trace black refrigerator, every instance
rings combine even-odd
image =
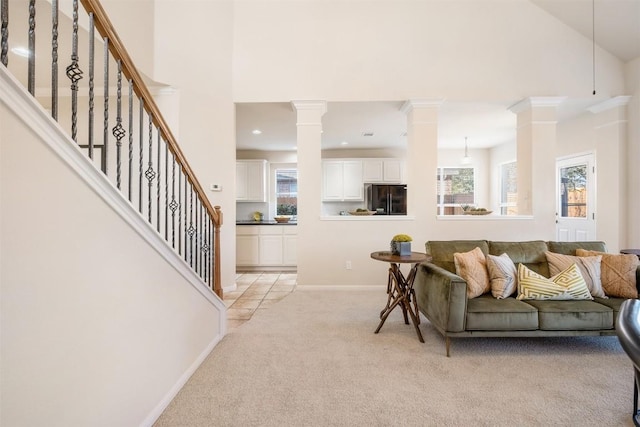
[[[376,211],[376,215],[407,215],[407,185],[401,185],[371,184],[366,184],[366,194],[367,208],[371,211]]]

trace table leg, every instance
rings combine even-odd
[[[406,279],[400,270],[399,265],[392,263],[389,270],[388,285],[388,299],[385,307],[380,314],[381,320],[375,332],[378,333],[389,315],[398,304],[402,308],[405,324],[409,324],[408,317],[410,316],[417,334],[420,342],[424,343],[424,339],[418,326],[420,322],[419,313],[413,289],[413,282],[417,268],[417,264],[413,266],[409,274]],[[415,312],[411,305],[411,299],[412,295],[414,299]]]

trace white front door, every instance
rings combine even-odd
[[[556,160],[556,235],[557,241],[586,241],[595,240],[595,179],[594,154],[589,154],[568,158],[564,158]]]

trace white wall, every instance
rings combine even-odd
[[[323,99],[329,101],[399,100],[429,97],[443,97],[447,100],[518,100],[524,97],[557,95],[582,96],[592,87],[592,42],[527,0],[486,0],[426,1],[398,0],[374,1],[283,1],[242,0],[235,3],[234,74],[234,97],[237,102],[284,101],[295,99]],[[623,91],[623,64],[607,52],[597,49],[596,54],[599,59],[598,80],[602,97],[617,95]]]
[[[625,65],[626,87],[625,94],[632,96],[627,108],[627,117],[628,121],[627,136],[627,169],[629,181],[628,185],[629,189],[628,206],[629,212],[640,212],[640,197],[638,197],[638,189],[640,189],[640,80],[640,58],[636,58]],[[640,223],[637,219],[637,215],[629,215],[628,222],[627,243],[629,247],[636,248],[640,247]]]
[[[178,2],[171,0],[155,0],[155,17],[154,34],[155,48],[154,79],[167,83],[179,90],[179,130],[176,137],[187,159],[206,190],[214,183],[222,186],[223,192],[208,192],[211,203],[222,207],[225,221],[221,229],[221,263],[222,286],[228,289],[235,286],[235,111],[232,97],[233,5],[231,0],[206,1],[188,0]]]
[[[234,74],[234,98],[236,102],[283,101],[294,99],[312,99],[354,101],[440,97],[450,100],[470,100],[517,101],[527,96],[557,95],[582,96],[591,83],[591,43],[528,1],[384,2],[296,2],[276,1],[267,3],[247,0],[235,3]],[[312,248],[317,252],[312,265],[304,267],[303,284],[383,284],[385,266],[369,259],[369,252],[387,248],[391,236],[401,232],[413,235],[418,250],[429,239],[486,238],[491,239],[554,239],[556,225],[548,218],[497,220],[499,219],[439,220],[428,209],[412,220],[362,221],[345,220],[327,221],[305,217],[315,232]],[[616,95],[624,90],[623,64],[605,51],[597,51],[600,62],[599,83],[601,97]],[[491,204],[489,181],[479,184],[479,204]],[[534,201],[539,212],[553,211],[554,198]],[[435,171],[428,171],[426,182],[408,182],[416,188],[435,185]],[[489,154],[476,155],[472,154],[487,169],[495,168]],[[408,169],[424,169],[425,159],[408,158]],[[438,165],[447,161],[445,152],[438,152]],[[352,261],[353,270],[345,270],[345,260]]]
[[[0,276],[1,292],[0,329],[1,393],[0,424],[10,426],[42,425],[57,426],[86,425],[99,426],[150,425],[220,338],[224,328],[224,305],[205,289],[197,289],[109,205],[42,141],[31,129],[39,126],[31,117],[26,124],[0,102]],[[47,139],[57,138],[57,132],[51,132]]]
[[[235,219],[234,181],[235,156],[233,102],[288,102],[292,100],[371,101],[441,97],[448,101],[515,102],[527,96],[555,96],[584,97],[585,88],[591,88],[591,42],[526,0],[442,1],[292,1],[230,0],[211,2],[157,0],[155,6],[155,52],[154,77],[180,90],[180,142],[205,186],[216,181],[229,191],[211,194],[212,202],[222,205],[228,225]],[[473,221],[438,220],[426,211],[412,221],[366,222],[323,222],[315,218],[302,218],[315,231],[311,249],[318,251],[309,270],[309,284],[379,283],[386,267],[368,259],[368,252],[387,247],[390,236],[399,232],[411,232],[418,243],[437,238],[549,239],[554,237],[554,225],[545,220]],[[604,99],[624,92],[624,63],[598,48],[598,96]],[[232,283],[235,248],[233,228],[223,228],[223,284]],[[408,169],[424,168],[425,159],[410,158]],[[416,187],[433,185],[430,178],[408,184]],[[353,260],[353,271],[344,270],[344,259]],[[336,245],[346,235],[350,243]],[[435,171],[426,171],[435,178]]]

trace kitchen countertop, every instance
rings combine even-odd
[[[235,225],[297,225],[297,221],[291,221],[284,223],[279,223],[274,220],[261,221],[247,220],[237,220]]]

